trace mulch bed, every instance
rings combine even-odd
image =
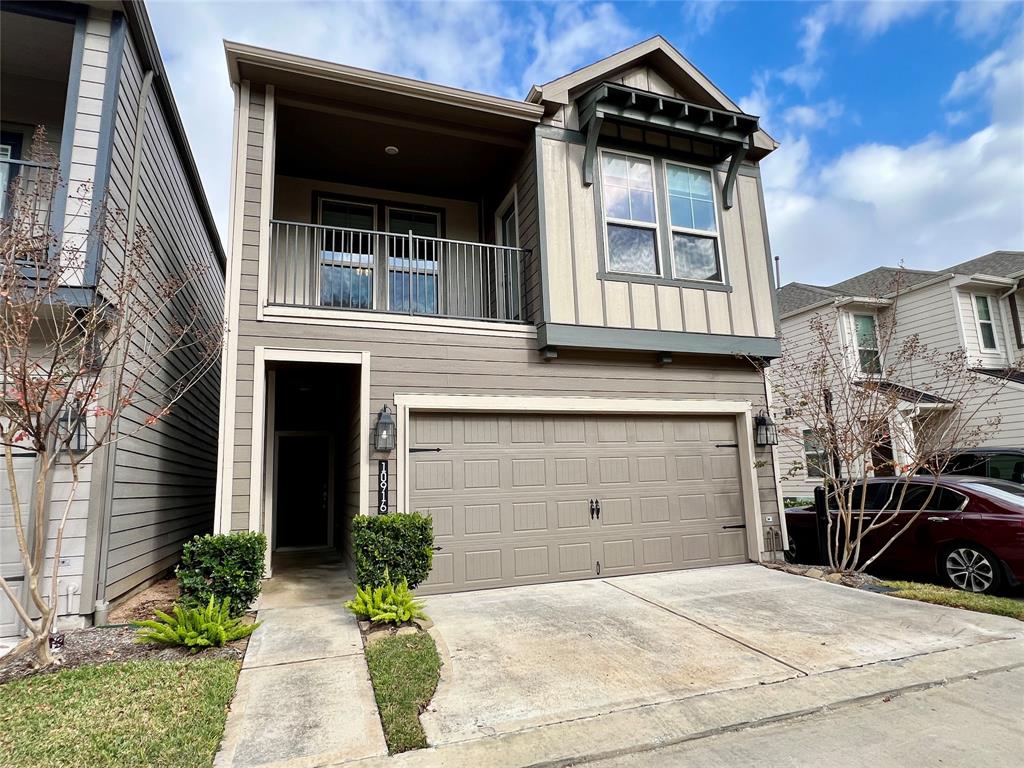
[[[34,670],[30,660],[24,656],[17,659],[0,658],[0,684],[35,674],[49,673],[80,666],[137,660],[154,660],[175,661],[199,659],[221,659],[242,660],[248,641],[247,637],[221,648],[213,648],[192,654],[185,648],[135,642],[136,632],[133,627],[109,626],[65,631],[65,646],[60,653],[57,663],[44,670]]]
[[[115,607],[110,613],[108,619],[110,625],[126,624],[135,621],[153,618],[155,611],[169,612],[180,595],[177,580],[172,575],[155,583],[146,589],[134,595]]]

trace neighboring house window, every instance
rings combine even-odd
[[[826,453],[814,430],[806,429],[803,433],[806,475],[811,478],[820,478],[824,477],[824,468],[826,467],[827,457]]]
[[[658,275],[657,223],[653,167],[651,159],[609,152],[601,152],[602,189],[607,239],[607,266],[610,271],[642,275]]]
[[[860,371],[867,374],[881,374],[881,366],[879,345],[877,335],[876,318],[872,315],[858,314],[854,316],[855,345]]]
[[[444,251],[435,240],[417,240],[411,245],[409,239],[397,239],[395,251],[388,255],[388,310],[398,312],[412,312],[418,314],[438,314],[438,288],[440,265],[439,255]],[[437,213],[399,209],[388,209],[388,228],[391,233],[407,235],[411,232],[414,236],[424,238],[435,238],[439,237],[440,219]],[[415,253],[409,253],[411,247]]]
[[[375,247],[378,236],[374,233],[376,213],[374,206],[337,200],[320,200],[320,221],[323,227],[318,229],[320,259],[319,263],[320,301],[322,306],[367,309],[373,308]]]
[[[994,351],[998,349],[996,339],[994,323],[990,305],[990,300],[988,296],[974,295],[978,330],[982,349],[985,350]]]
[[[721,282],[723,278],[718,250],[717,228],[712,173],[708,170],[667,163],[666,172],[670,221],[672,234],[673,275],[677,278]]]

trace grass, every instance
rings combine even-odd
[[[893,596],[946,606],[960,608],[982,613],[1004,616],[1024,621],[1024,602],[1010,598],[984,594],[973,593],[935,585],[903,581],[886,581],[882,584],[896,591],[888,593]]]
[[[368,645],[365,654],[389,751],[393,754],[427,746],[426,738],[418,717],[429,702],[436,688],[441,663],[434,641],[428,633],[421,632],[414,635],[401,635],[383,638]]]
[[[24,768],[96,766],[210,768],[224,728],[228,705],[235,688],[239,665],[233,660],[197,660],[188,662],[142,661],[86,666],[21,679],[0,686],[0,765]]]

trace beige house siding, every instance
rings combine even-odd
[[[768,265],[767,235],[763,225],[764,214],[759,172],[751,165],[737,179],[736,204],[728,211],[722,206],[721,191],[726,173],[716,170],[720,251],[730,290],[705,289],[696,283],[660,279],[657,284],[639,280],[631,281],[627,275],[602,278],[599,255],[604,237],[604,222],[594,197],[600,180],[589,186],[583,183],[584,145],[545,136],[539,141],[544,190],[544,255],[549,296],[548,321],[559,324],[765,337],[777,336],[772,300],[774,281]],[[662,263],[668,265],[668,254],[663,254]]]
[[[112,600],[174,564],[179,557],[182,543],[193,535],[212,530],[217,448],[219,362],[174,408],[170,415],[153,426],[139,429],[148,414],[134,410],[123,415],[120,431],[137,433],[118,442],[114,448],[106,535],[105,599]],[[144,100],[144,128],[141,138],[136,223],[151,232],[151,252],[158,281],[180,278],[199,270],[202,276],[181,295],[179,313],[200,307],[205,325],[218,325],[223,312],[224,276],[185,174],[183,162],[172,139],[167,118],[155,91],[150,89]],[[144,72],[136,41],[129,36],[125,43],[118,92],[109,185],[110,202],[128,213],[135,141]],[[196,365],[199,359],[194,351],[186,351],[169,358],[154,375],[163,381],[171,381]],[[154,339],[154,344],[169,343],[169,339]],[[116,261],[119,254],[112,251],[107,257]]]

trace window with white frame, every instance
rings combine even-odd
[[[651,158],[602,151],[601,156],[601,174],[607,248],[607,266],[609,271],[641,275],[660,275],[657,240],[657,220],[653,165]]]
[[[376,237],[374,233],[376,218],[375,208],[371,205],[341,200],[321,199],[319,216],[322,227],[317,230],[319,253],[319,302],[321,306],[346,308],[369,309],[374,307],[374,280]]]
[[[718,247],[718,231],[712,174],[710,170],[666,162],[666,177],[671,235],[673,276],[682,279],[722,282],[723,278]]]
[[[857,314],[853,316],[854,324],[854,339],[859,368],[862,373],[875,375],[881,373],[881,363],[876,320],[875,315],[865,314]]]
[[[806,475],[810,478],[823,478],[827,460],[827,455],[825,450],[815,431],[811,429],[804,429],[803,434],[805,465]]]
[[[974,299],[976,314],[976,321],[982,350],[994,351],[998,349],[995,330],[995,326],[989,296],[975,295]]]

